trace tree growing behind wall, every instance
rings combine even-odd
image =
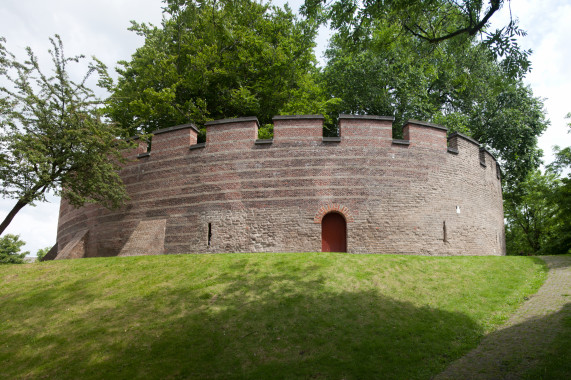
[[[288,8],[282,9],[248,0],[218,2],[210,0],[199,1],[167,0],[161,27],[133,23],[132,30],[145,37],[145,45],[137,51],[129,62],[121,62],[120,79],[109,101],[108,111],[113,120],[130,129],[132,134],[190,122],[201,125],[207,120],[256,115],[264,126],[275,114],[320,113],[326,116],[326,125],[331,125],[338,113],[389,115],[395,116],[394,135],[398,137],[405,119],[414,118],[443,124],[451,131],[460,131],[486,144],[500,159],[504,173],[504,187],[516,186],[528,172],[539,165],[541,153],[537,147],[537,137],[547,126],[542,103],[521,80],[530,69],[529,51],[521,49],[514,37],[525,35],[514,20],[499,30],[491,31],[487,22],[505,1],[454,1],[444,0],[409,2],[397,0],[382,2],[333,1],[307,0],[304,8],[306,19],[298,20]],[[328,62],[322,72],[316,68],[313,50],[317,24],[326,21],[335,29],[327,54]],[[271,138],[271,126],[259,135]]]
[[[335,30],[326,53],[328,61],[323,73],[326,91],[330,96],[342,99],[337,111],[345,113],[395,115],[394,134],[398,136],[405,120],[410,118],[431,121],[444,125],[450,130],[464,133],[487,145],[500,160],[504,174],[503,183],[505,187],[515,186],[540,163],[541,152],[537,147],[537,138],[547,127],[542,100],[533,96],[531,89],[523,84],[522,79],[531,67],[527,56],[532,52],[522,50],[515,41],[502,42],[506,37],[493,37],[486,22],[479,30],[488,35],[489,39],[482,39],[474,33],[453,33],[470,24],[470,9],[483,5],[481,1],[450,2],[446,0],[410,2],[395,1],[383,2],[367,2],[360,8],[355,1],[340,0],[333,3],[326,14]],[[526,34],[510,23],[513,33]],[[409,2],[419,5],[409,9]]]
[[[120,128],[103,120],[99,108],[101,103],[87,85],[87,81],[94,73],[98,78],[98,85],[107,87],[110,83],[105,66],[95,59],[89,63],[88,71],[81,82],[71,80],[68,73],[68,66],[81,60],[82,56],[66,58],[60,38],[56,35],[51,41],[52,72],[47,73],[41,70],[37,59],[31,49],[27,48],[27,61],[21,62],[5,48],[5,39],[0,39],[0,72],[5,86],[0,87],[0,194],[4,197],[15,199],[16,203],[0,225],[1,235],[17,213],[26,205],[45,200],[45,194],[50,191],[63,197],[76,207],[88,202],[98,202],[108,207],[118,207],[126,197],[125,189],[117,172],[120,163],[124,161],[120,152],[131,144],[117,138],[125,134]]]
[[[313,50],[317,24],[308,20],[298,20],[289,8],[283,9],[251,0],[216,1],[212,0],[194,1],[168,0],[164,9],[164,18],[161,27],[134,23],[130,29],[145,38],[145,44],[135,52],[129,62],[120,61],[119,80],[109,100],[108,112],[111,118],[129,129],[134,134],[141,131],[148,132],[174,125],[193,122],[200,127],[208,120],[245,116],[257,116],[262,124],[271,123],[272,117],[281,113],[328,113],[330,104],[335,101],[327,98],[317,82],[317,69]]]

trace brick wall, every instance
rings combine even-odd
[[[131,199],[122,210],[110,211],[96,205],[74,209],[62,201],[58,230],[58,247],[62,250],[81,231],[88,230],[84,256],[117,256],[126,246],[155,247],[144,252],[184,253],[227,252],[289,252],[321,250],[321,218],[328,212],[339,212],[347,219],[347,250],[353,253],[393,253],[443,255],[505,255],[501,185],[496,160],[475,141],[461,134],[452,134],[447,141],[445,127],[411,120],[403,130],[404,140],[392,140],[392,117],[340,115],[340,138],[322,138],[322,117],[318,115],[274,117],[274,141],[256,141],[258,124],[256,118],[227,119],[207,123],[206,144],[196,144],[197,131],[191,124],[169,128],[154,134],[150,155],[135,150],[121,174]],[[139,232],[143,224],[146,231],[162,231],[163,235]]]

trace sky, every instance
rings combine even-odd
[[[28,45],[37,55],[43,68],[50,64],[47,52],[49,46],[49,37],[57,33],[61,36],[67,56],[82,54],[96,57],[107,65],[112,75],[118,60],[127,60],[144,42],[143,38],[128,30],[131,20],[159,25],[162,19],[161,8],[164,4],[159,0],[2,0],[0,6],[0,36],[6,37],[8,50],[20,57],[25,57],[25,49]],[[493,25],[504,25],[511,15],[519,20],[520,27],[528,32],[527,36],[519,40],[522,47],[532,50],[532,70],[524,81],[531,86],[535,95],[543,98],[548,117],[551,121],[550,128],[539,138],[539,145],[544,151],[544,160],[547,164],[553,160],[552,145],[571,146],[571,140],[565,116],[571,109],[569,94],[571,87],[571,46],[568,41],[571,31],[571,4],[565,0],[513,0],[492,17]],[[48,202],[39,204],[35,207],[27,206],[18,213],[6,232],[16,234],[27,243],[24,249],[35,255],[38,249],[52,246],[56,241],[59,206],[59,198],[48,196]],[[328,31],[323,27],[318,38],[317,57],[323,63],[323,52],[327,44]],[[15,203],[15,199],[0,199],[0,218],[4,218]],[[297,10],[303,1],[289,0],[292,10]],[[274,0],[274,4],[281,5],[287,1]],[[78,70],[75,74],[79,76],[83,72]]]

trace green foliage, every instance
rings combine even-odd
[[[24,257],[30,253],[28,252],[20,252],[22,246],[25,245],[25,242],[20,240],[19,235],[7,234],[0,238],[0,264],[20,264],[24,263]]]
[[[0,268],[0,363],[0,377],[10,379],[25,376],[30,378],[79,379],[187,378],[200,379],[310,379],[431,379],[452,362],[478,345],[480,339],[503,323],[545,279],[545,266],[540,260],[526,257],[443,257],[309,253],[273,254],[239,254],[217,255],[173,255],[52,261],[39,265]]]
[[[558,233],[552,244],[552,250],[561,253],[571,253],[571,147],[561,148],[555,145],[554,149],[556,156],[555,161],[548,166],[548,170],[555,173],[561,177],[559,186],[555,190],[553,194],[553,201],[557,204],[559,209],[558,218]],[[567,118],[571,118],[571,114],[567,114]],[[566,172],[566,176],[562,177],[561,176]],[[571,129],[571,124],[568,125]]]
[[[571,253],[571,171],[571,147],[562,148],[554,147],[556,158],[554,162],[548,165],[544,174],[537,170],[530,173],[525,180],[515,187],[505,192],[505,212],[507,224],[506,239],[508,254],[560,254]],[[566,172],[567,176],[561,176]]]
[[[262,124],[271,123],[272,117],[282,112],[321,111],[328,103],[315,81],[316,61],[313,52],[316,24],[310,21],[299,21],[289,8],[282,9],[252,0],[218,1],[167,1],[161,27],[134,23],[130,29],[145,38],[145,44],[134,53],[130,62],[120,61],[119,80],[109,100],[108,115],[135,134],[141,131],[149,132],[166,127],[191,122],[201,127],[207,120],[256,115]],[[302,106],[298,98],[305,95]]]
[[[571,168],[571,147],[567,147],[562,149],[558,146],[554,146],[554,150],[556,157],[554,162],[549,165],[549,169],[555,172],[560,173],[566,169]],[[567,119],[571,119],[571,113],[568,113],[566,116]],[[570,129],[567,133],[571,133],[571,123],[569,123],[568,126]],[[571,173],[568,173],[568,178],[571,177]]]
[[[27,47],[27,61],[19,62],[3,45],[4,39],[0,40],[1,73],[9,86],[0,87],[0,155],[0,195],[18,200],[0,227],[0,235],[20,209],[28,204],[44,200],[45,193],[50,191],[63,197],[76,207],[88,202],[98,202],[108,207],[118,207],[127,196],[118,174],[119,164],[124,161],[121,151],[130,145],[123,140],[117,138],[125,134],[118,126],[101,120],[100,102],[86,84],[93,74],[97,74],[99,86],[108,88],[111,82],[104,65],[94,58],[89,64],[88,70],[82,81],[77,83],[70,79],[67,68],[70,64],[79,62],[82,56],[65,57],[61,39],[57,35],[51,40],[52,73],[46,74],[40,69],[37,58],[31,49]]]
[[[51,247],[44,247],[46,248],[39,249],[37,252],[36,257],[37,257],[36,261],[39,262],[41,261],[46,254],[50,251]]]
[[[504,210],[507,223],[506,232],[506,241],[508,254],[525,255],[547,254],[554,253],[549,250],[552,240],[558,236],[558,220],[559,208],[553,196],[559,184],[559,180],[555,174],[550,172],[543,174],[537,169],[528,174],[527,178],[520,183],[515,193],[505,193]]]
[[[537,147],[537,136],[547,127],[542,104],[521,81],[530,68],[528,56],[531,52],[520,49],[515,38],[526,34],[512,21],[501,30],[489,31],[487,21],[502,6],[503,1],[468,0],[459,2],[446,0],[409,2],[401,0],[359,3],[353,0],[339,0],[327,3],[320,0],[307,0],[304,9],[308,19],[298,20],[287,7],[283,9],[250,0],[227,1],[167,1],[161,27],[134,23],[131,29],[145,38],[145,45],[137,50],[130,62],[121,62],[120,77],[106,108],[110,117],[136,134],[191,121],[199,126],[211,119],[256,115],[263,126],[269,124],[273,116],[279,114],[323,114],[325,118],[325,135],[336,135],[336,118],[339,113],[387,115],[395,116],[395,137],[402,135],[400,128],[406,119],[413,118],[441,123],[453,131],[463,132],[486,144],[502,163],[505,188],[517,185],[529,171],[538,166],[541,153]],[[313,49],[317,24],[329,20],[334,31],[327,54],[328,62],[322,74],[316,69]],[[268,138],[272,136],[271,129],[263,127],[258,135]]]
[[[272,139],[273,137],[273,124],[263,124],[265,125],[261,125],[258,129],[258,138],[261,139]]]
[[[538,137],[547,127],[549,123],[545,116],[542,99],[533,97],[532,89],[524,85],[520,80],[513,82],[504,80],[497,83],[496,92],[484,85],[478,89],[483,96],[474,99],[474,103],[470,109],[470,130],[473,137],[483,143],[490,146],[500,160],[504,174],[502,184],[505,192],[518,186],[519,181],[523,180],[528,173],[539,166],[543,152],[537,146]]]
[[[344,113],[390,115],[395,116],[394,135],[399,137],[403,123],[412,118],[436,122],[444,125],[451,131],[460,131],[473,137],[489,147],[500,159],[504,172],[504,185],[509,187],[524,179],[528,171],[538,166],[541,152],[537,147],[537,137],[548,125],[544,114],[542,100],[534,97],[531,89],[523,84],[521,78],[530,67],[521,61],[517,70],[506,64],[507,56],[500,60],[489,45],[468,34],[463,34],[431,44],[413,33],[402,32],[402,19],[380,5],[379,10],[365,24],[357,23],[348,29],[346,21],[340,23],[326,54],[329,60],[323,74],[325,85],[330,96],[342,99],[336,111]],[[444,17],[442,8],[435,8],[433,18]],[[357,39],[355,32],[356,25],[361,28]]]
[[[306,0],[301,12],[322,22],[328,21],[330,26],[345,38],[355,42],[366,40],[377,27],[376,23],[380,20],[390,20],[397,34],[410,36],[427,44],[434,45],[455,39],[462,39],[478,37],[495,58],[501,58],[501,65],[514,76],[523,77],[530,67],[529,56],[532,50],[521,50],[515,37],[527,35],[517,24],[517,19],[511,19],[507,25],[494,31],[489,29],[489,20],[504,4],[505,0],[418,0],[414,1],[404,0],[367,1],[363,2],[355,0]]]

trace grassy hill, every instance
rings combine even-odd
[[[441,257],[304,253],[300,254],[249,254],[181,255],[70,260],[0,267],[0,378],[27,378],[90,379],[111,378],[290,379],[294,378],[345,379],[385,378],[396,379],[428,379],[478,344],[483,335],[493,330],[529,295],[535,292],[545,279],[546,269],[542,261],[527,257]]]

